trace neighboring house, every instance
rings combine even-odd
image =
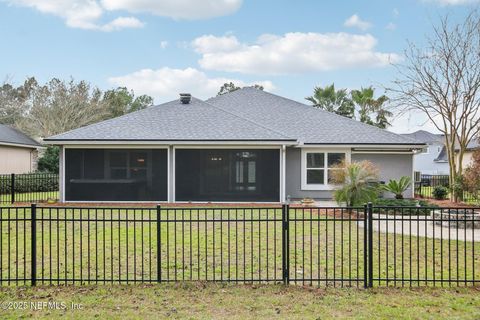
[[[403,134],[403,136],[410,138],[418,142],[426,144],[426,146],[421,152],[414,155],[414,171],[422,172],[420,174],[437,175],[449,175],[449,165],[445,147],[444,136],[441,134],[435,134],[422,130],[420,130],[409,134]]]
[[[463,169],[467,168],[471,163],[473,159],[473,155],[474,151],[479,149],[480,148],[480,144],[478,140],[479,139],[475,139],[469,143],[468,144],[465,152],[464,152],[462,164]],[[458,152],[458,149],[456,149],[456,152]],[[458,155],[457,158],[458,160]]]
[[[246,88],[203,101],[184,93],[180,99],[74,130],[45,139],[47,143],[61,146],[61,201],[97,201],[242,202],[280,202],[307,197],[330,200],[335,186],[330,183],[330,175],[336,164],[344,159],[355,161],[370,160],[379,167],[381,181],[413,175],[413,151],[423,148],[423,144],[402,136],[254,88]],[[411,188],[406,196],[414,196]]]
[[[33,172],[37,169],[38,149],[42,146],[34,140],[23,133],[13,128],[6,125],[0,125],[0,174],[8,174],[15,173],[17,174]]]

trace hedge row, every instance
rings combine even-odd
[[[57,174],[35,173],[31,174],[16,174],[14,183],[15,187],[15,192],[21,193],[34,192],[38,192],[59,191],[59,178]],[[11,175],[0,175],[0,194],[10,194],[12,189],[11,182]]]

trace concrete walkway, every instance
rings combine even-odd
[[[451,227],[434,224],[430,216],[417,216],[385,215],[373,214],[373,229],[378,232],[385,233],[392,233],[424,237],[447,240],[458,240],[470,242],[480,242],[480,229],[475,229],[469,228],[465,229],[456,227],[452,225]],[[359,226],[363,227],[363,222],[359,222]]]

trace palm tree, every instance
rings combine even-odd
[[[348,164],[342,164],[343,168],[336,170],[332,170],[334,183],[341,184],[340,188],[334,191],[334,198],[338,203],[345,202],[348,207],[358,206],[376,199],[378,195],[378,188],[374,182],[378,179],[378,170],[370,161],[364,161],[360,162],[355,162]]]
[[[324,88],[318,87],[314,87],[314,96],[306,97],[305,99],[312,102],[313,106],[331,112],[350,118],[354,118],[354,103],[350,98],[348,93],[346,89],[335,90],[334,83]]]
[[[395,180],[390,180],[387,184],[382,187],[385,190],[394,194],[396,199],[403,199],[403,193],[410,187],[411,183],[411,178],[407,176],[402,176],[399,181]]]
[[[374,97],[374,91],[376,91],[371,87],[366,88],[361,88],[361,90],[352,90],[351,94],[353,102],[358,106],[358,112],[360,117],[360,121],[368,124],[376,126],[383,129],[390,125],[388,118],[394,115],[383,106],[389,100],[387,96],[383,95],[376,99]],[[372,113],[376,114],[376,118],[374,121],[371,117]]]

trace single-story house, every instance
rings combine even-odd
[[[285,98],[253,88],[246,88],[203,101],[183,93],[179,99],[47,138],[45,142],[61,146],[60,167],[61,201],[81,201],[212,202],[280,202],[307,197],[318,199],[331,199],[333,188],[330,178],[334,165],[344,159],[348,161],[370,160],[379,167],[382,181],[403,176],[413,177],[413,153],[425,145],[411,139]],[[406,196],[414,196],[411,188]]]
[[[13,173],[18,174],[34,172],[37,169],[38,149],[42,146],[33,139],[18,130],[6,125],[0,125],[0,174],[9,174]]]
[[[426,145],[421,152],[416,153],[414,156],[414,171],[421,172],[421,174],[436,175],[449,175],[449,164],[447,156],[446,158],[445,139],[444,134],[436,134],[423,130],[419,130],[415,132],[407,134],[403,134],[403,136],[410,138],[418,142],[423,143]]]

